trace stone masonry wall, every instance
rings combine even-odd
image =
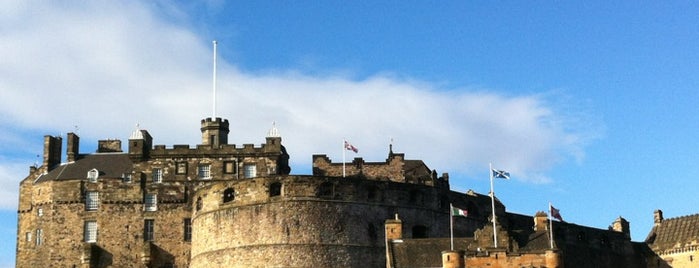
[[[259,178],[250,180],[220,182],[198,188],[193,198],[200,207],[194,211],[191,267],[208,267],[212,264],[235,264],[239,267],[263,267],[267,266],[304,267],[376,267],[385,265],[383,222],[397,213],[401,215],[406,231],[406,237],[411,237],[413,227],[418,226],[424,227],[428,236],[445,236],[449,233],[447,208],[441,208],[437,189],[433,187],[349,178],[330,178],[303,176],[279,176],[268,178]],[[234,189],[235,199],[224,203],[224,193],[228,189]],[[270,189],[273,184],[282,185],[279,196],[270,196]]]

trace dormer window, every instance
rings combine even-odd
[[[123,173],[122,175],[122,179],[124,183],[132,183],[132,174],[130,173]]]
[[[97,169],[93,169],[89,171],[88,170],[87,177],[88,181],[93,183],[97,182],[97,180],[99,176],[99,171]]]

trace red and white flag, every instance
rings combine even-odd
[[[344,146],[346,150],[350,150],[356,153],[358,153],[358,149],[347,141],[345,139],[344,144]]]
[[[559,209],[557,209],[551,205],[550,208],[551,212],[551,216],[556,219],[563,222],[565,220],[563,220]]]

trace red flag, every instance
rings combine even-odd
[[[350,150],[356,153],[358,153],[358,149],[348,142],[346,141],[344,141],[344,145],[346,150]]]
[[[551,214],[552,217],[559,220],[563,222],[564,220],[563,221],[562,217],[560,213],[560,210],[555,208],[556,207],[550,206]]]

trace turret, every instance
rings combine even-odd
[[[141,161],[147,159],[149,156],[150,151],[152,147],[152,138],[150,134],[145,130],[141,130],[137,128],[131,135],[129,139],[129,156],[132,161]]]
[[[222,145],[227,144],[227,140],[229,132],[229,123],[227,119],[222,119],[217,117],[216,119],[208,118],[201,120],[202,144],[205,145],[209,145],[214,148],[218,148]]]

